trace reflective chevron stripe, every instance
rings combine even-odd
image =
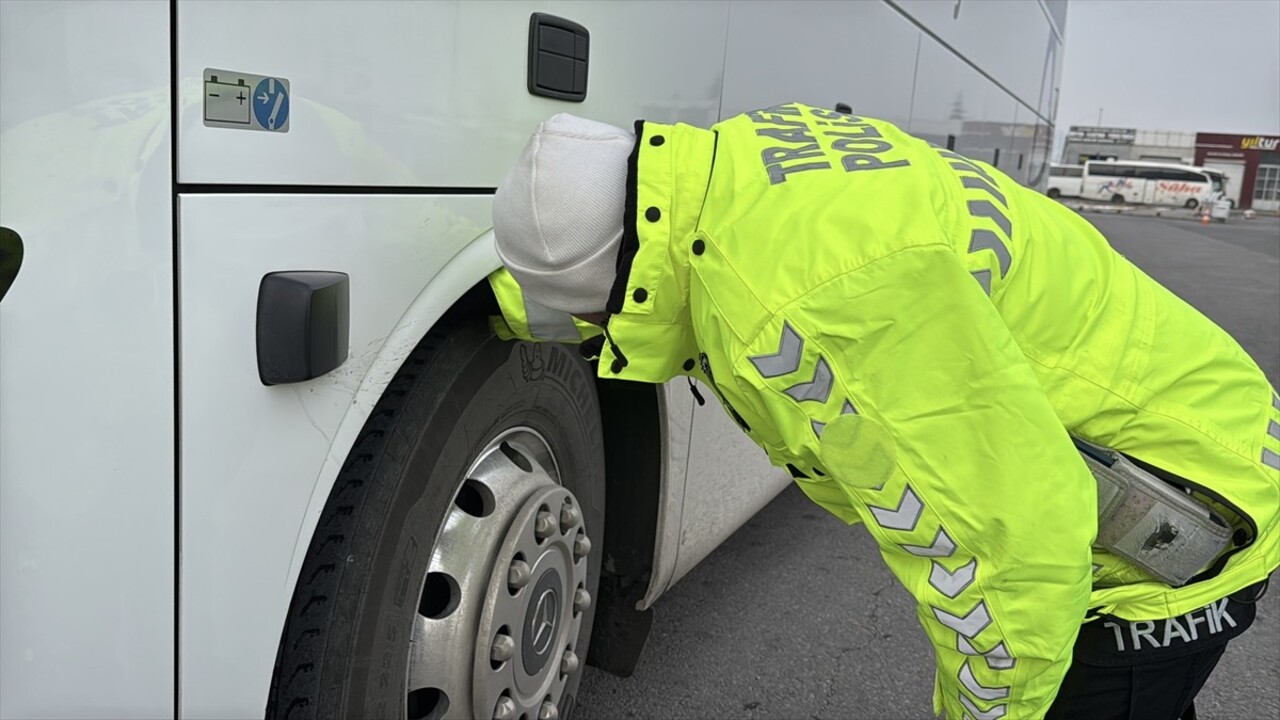
[[[573,321],[571,314],[549,308],[534,301],[525,295],[523,299],[529,333],[532,337],[546,341],[569,341],[576,342],[581,340],[581,336]]]
[[[932,562],[929,584],[947,597],[953,599],[957,596],[974,581],[977,564],[977,559],[973,558],[969,562],[953,571],[949,571],[940,563],[936,560]]]
[[[972,161],[965,157],[944,149],[939,152],[942,157],[952,160],[949,166],[958,171],[975,173],[995,185],[995,180],[984,170]]]
[[[820,438],[823,430],[827,424],[811,418],[811,426],[815,435]],[[848,414],[858,414],[856,410],[849,400],[845,399],[841,411],[841,415]]]
[[[1012,225],[1008,217],[997,208],[992,202],[985,200],[970,200],[967,204],[969,214],[976,218],[986,218],[994,221],[1007,237],[1012,238]]]
[[[990,250],[995,253],[999,261],[1001,277],[1007,274],[1011,261],[1011,256],[1008,249],[994,232],[984,229],[974,229],[972,232],[968,252],[972,254],[984,250]]]
[[[970,662],[966,660],[959,670],[958,677],[962,686],[974,697],[987,702],[1008,698],[1010,693],[1010,686],[999,686],[989,687],[981,685],[973,674]]]
[[[819,355],[811,381],[798,383],[783,391],[797,401],[813,401],[825,403],[829,397],[833,381],[832,372],[824,357]]]
[[[804,344],[803,340],[788,323],[784,321],[781,338],[777,352],[773,354],[754,356],[748,358],[764,378],[771,378],[793,373],[799,369]]]
[[[977,651],[974,647],[965,637],[957,635],[957,650],[966,655],[984,657],[989,667],[994,670],[1004,670],[1014,668],[1017,659],[1011,657],[1003,641],[987,652]]]
[[[1261,459],[1264,464],[1274,469],[1280,470],[1280,454],[1265,448],[1263,449]]]
[[[933,543],[928,547],[909,545],[901,545],[903,549],[912,554],[921,557],[948,557],[954,552],[955,548],[954,542],[947,534],[944,530],[940,528],[935,536]]]
[[[975,720],[997,720],[1006,714],[1007,704],[1000,704],[993,707],[988,711],[982,711],[978,709],[975,703],[962,693],[958,696],[965,708]]]
[[[987,219],[993,221],[1009,241],[1013,240],[1012,222],[1006,211],[1001,209],[1009,207],[1007,198],[998,188],[998,184],[991,174],[972,161],[951,151],[938,149],[940,156],[950,160],[949,166],[958,173],[963,188],[967,191],[979,191],[992,199],[976,199],[967,201],[967,213],[975,219]],[[1008,246],[994,231],[984,228],[973,228],[967,252],[971,255],[987,250],[992,251],[997,256],[1000,279],[1006,276],[1012,264],[1012,257]],[[984,268],[970,272],[989,297],[992,293],[993,271]]]
[[[939,622],[950,629],[967,638],[972,639],[991,623],[991,618],[984,601],[979,601],[965,616],[960,617],[935,607],[930,608]]]
[[[748,358],[763,378],[773,378],[793,373],[799,370],[804,346],[804,339],[784,320],[781,338],[777,352],[771,354],[751,356]],[[811,401],[824,402],[828,399],[833,382],[832,372],[824,357],[819,356],[811,380],[793,385],[783,391],[797,401]]]
[[[882,528],[897,530],[909,531],[914,529],[922,513],[924,506],[918,497],[910,487],[906,486],[896,508],[892,510],[875,506],[868,506],[876,521]]]
[[[1261,462],[1265,465],[1274,469],[1280,470],[1280,454],[1268,448],[1263,447],[1261,455]],[[1268,421],[1267,433],[1271,438],[1280,439],[1280,423],[1273,419]],[[1280,395],[1273,395],[1272,404],[1275,409],[1280,410]]]
[[[971,273],[981,286],[986,294],[990,297],[991,291],[991,271],[986,269],[982,270],[974,271]]]
[[[981,190],[988,193],[1002,205],[1008,208],[1008,203],[1004,195],[997,190],[992,183],[981,178],[971,177],[961,177],[962,183],[965,188],[972,189]]]
[[[950,163],[950,166],[957,171],[968,172],[972,172],[981,176],[990,182],[995,183],[994,179],[987,173],[979,167],[965,160]]]
[[[780,377],[798,372],[802,361],[805,344],[804,338],[787,322],[783,321],[777,352],[747,357],[764,379]],[[833,371],[824,356],[818,355],[811,379],[795,383],[782,391],[798,402],[812,401],[825,404],[829,399],[834,382]],[[815,436],[820,438],[827,423],[810,417],[811,428]],[[844,399],[840,414],[858,414],[849,400]]]

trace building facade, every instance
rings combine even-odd
[[[1224,171],[1228,178],[1227,193],[1236,201],[1237,207],[1268,211],[1280,211],[1280,136],[1197,133],[1195,137],[1194,164]]]
[[[1141,130],[1133,128],[1099,127],[1094,126],[1070,126],[1062,156],[1064,164],[1081,164],[1087,160],[1137,160],[1191,164],[1194,156],[1195,134],[1186,132]]]

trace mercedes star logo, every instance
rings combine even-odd
[[[544,654],[550,647],[555,634],[555,629],[558,610],[558,597],[554,588],[546,588],[538,598],[534,613],[531,619],[530,628],[532,632],[534,652],[539,656]]]

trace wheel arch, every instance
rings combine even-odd
[[[653,611],[637,609],[650,588],[662,507],[664,460],[664,414],[660,386],[597,379],[606,457],[606,507],[605,558],[596,605],[597,620],[588,662],[615,675],[631,675],[650,628]],[[461,318],[481,320],[500,311],[486,277],[499,266],[490,231],[475,239],[448,261],[408,306],[369,364],[333,438],[313,489],[295,541],[285,585],[292,597],[313,537],[341,469],[373,409],[414,348],[442,322]],[[279,649],[273,675],[279,672]]]
[[[486,277],[500,265],[493,243],[492,230],[470,242],[443,266],[409,305],[375,353],[332,437],[326,457],[316,477],[303,519],[296,536],[284,585],[292,596],[315,531],[341,469],[375,406],[412,351],[448,313],[466,313],[481,315],[496,311],[496,305],[487,289]]]

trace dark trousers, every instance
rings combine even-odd
[[[1195,720],[1194,699],[1218,663],[1228,642],[1250,626],[1261,586],[1255,586],[1176,618],[1134,623],[1105,615],[1083,626],[1074,648],[1072,664],[1045,720]]]
[[[1226,647],[1226,642],[1217,646],[1177,658],[1121,667],[1093,666],[1074,661],[1045,720],[1195,720],[1193,701],[1218,662]]]

